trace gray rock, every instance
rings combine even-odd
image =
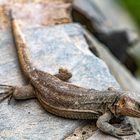
[[[106,89],[111,86],[112,87],[120,88],[118,84],[114,78],[110,73],[105,63],[101,60],[95,56],[88,50],[88,46],[84,38],[81,28],[78,24],[69,24],[67,25],[62,25],[50,27],[49,28],[43,27],[36,27],[27,29],[23,28],[23,33],[29,47],[29,53],[34,64],[37,68],[50,73],[53,74],[57,73],[59,67],[66,67],[74,74],[70,81],[71,83],[88,88],[94,88],[100,90]],[[69,134],[77,127],[81,125],[84,121],[64,119],[50,114],[42,109],[37,100],[17,101],[12,100],[11,105],[7,105],[7,101],[6,100],[0,104],[0,139],[13,140],[25,139],[42,140],[60,140],[65,138]],[[15,47],[12,41],[11,32],[7,31],[0,32],[1,43],[0,48],[0,83],[3,83],[15,85],[21,85],[25,84],[24,75],[22,75],[18,62]]]

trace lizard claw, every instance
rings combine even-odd
[[[8,103],[9,105],[12,98],[14,90],[15,92],[15,87],[13,86],[0,84],[0,88],[2,89],[6,89],[6,91],[0,93],[0,97],[1,95],[0,99],[0,103],[6,99],[6,98],[10,98],[8,99]],[[4,94],[4,95],[3,96],[3,94]]]
[[[121,127],[120,128],[125,131],[133,131],[133,129],[132,125],[128,123],[128,124],[121,125]]]
[[[116,128],[116,131],[114,131],[114,136],[120,139],[123,139],[122,136],[127,136],[136,134],[132,129],[131,127],[125,127],[123,128],[119,127],[121,128]]]
[[[125,130],[121,129],[120,129],[116,131],[116,134],[119,136],[127,136],[137,134],[135,132],[130,130],[130,131]]]
[[[7,89],[12,88],[14,87],[10,85],[0,84],[0,88],[4,88]]]

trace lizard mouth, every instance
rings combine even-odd
[[[126,108],[127,109],[123,110],[125,114],[126,113],[127,116],[133,117],[140,118],[140,111],[137,111],[132,109]]]
[[[135,99],[128,97],[130,96],[123,95],[123,97],[122,95],[116,105],[116,113],[120,115],[133,117],[140,118],[140,102],[135,100]]]

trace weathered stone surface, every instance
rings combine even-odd
[[[71,4],[67,3],[59,2],[61,1],[57,2],[50,1],[49,3],[26,3],[24,4],[18,3],[10,5],[7,5],[8,8],[12,10],[12,14],[14,18],[22,20],[22,24],[23,22],[25,27],[25,23],[27,27],[31,26],[32,27],[34,25],[41,25],[46,26],[62,24],[71,22],[70,12],[71,6]],[[22,12],[19,12],[20,11]]]
[[[36,27],[27,29],[23,28],[22,30],[26,40],[29,47],[30,53],[32,60],[36,67],[44,71],[50,72],[51,74],[55,74],[59,67],[66,67],[73,72],[73,76],[70,82],[84,87],[93,88],[100,90],[106,89],[107,87],[112,86],[117,88],[119,87],[116,81],[110,73],[106,66],[104,62],[96,57],[89,51],[81,30],[79,26],[75,24],[64,25],[49,27],[50,28],[42,27]],[[59,140],[63,139],[77,127],[82,123],[81,121],[64,119],[50,114],[42,109],[36,100],[30,100],[26,101],[12,101],[11,105],[8,106],[6,101],[3,102],[0,107],[0,135],[1,139],[13,140],[24,139],[32,139],[36,140],[40,139],[43,140],[51,140],[55,139]],[[25,84],[24,77],[21,73],[17,59],[15,47],[14,47],[10,30],[6,30],[0,33],[1,42],[0,51],[1,55],[0,60],[0,83],[3,83],[15,85],[20,85]]]
[[[36,27],[28,29],[23,28],[23,32],[27,41],[27,44],[29,44],[31,56],[34,63],[36,67],[44,71],[47,71],[53,74],[56,73],[58,68],[62,66],[66,67],[72,71],[73,77],[69,82],[86,87],[99,89],[100,90],[105,89],[109,86],[113,86],[119,88],[118,84],[110,74],[104,62],[95,57],[88,49],[88,46],[85,41],[83,37],[82,32],[79,26],[70,24],[72,25],[54,27],[46,29],[45,27]],[[26,101],[13,101],[9,107],[5,100],[0,106],[0,139],[13,140],[23,139],[46,140],[52,140],[54,139],[59,140],[63,139],[69,135],[75,128],[79,127],[76,132],[76,134],[80,134],[80,138],[83,138],[81,134],[85,130],[87,130],[88,136],[94,135],[88,139],[100,140],[98,139],[114,139],[110,136],[106,135],[106,136],[98,131],[92,132],[96,129],[94,121],[91,129],[90,125],[86,125],[83,130],[81,125],[86,121],[70,120],[61,118],[50,114],[42,109],[37,101],[38,100],[30,100]],[[7,24],[7,18],[5,18],[6,12],[3,19],[1,15],[0,24],[0,40],[1,44],[0,49],[0,83],[3,83],[15,85],[22,85],[26,83],[24,78],[19,67],[15,46],[14,45],[12,39],[10,28]],[[26,2],[26,0],[17,0],[17,2]],[[6,1],[0,0],[0,3],[6,3]],[[134,137],[130,137],[130,139],[137,139]],[[75,140],[76,137],[71,137]],[[37,1],[43,1],[41,0],[34,0]],[[4,13],[0,12],[0,15]],[[10,1],[11,3],[14,1]]]
[[[85,36],[89,39],[91,44],[90,46],[91,50],[95,48],[100,58],[104,60],[108,66],[111,72],[115,77],[119,83],[122,89],[126,90],[127,91],[131,91],[130,93],[128,92],[130,97],[135,98],[137,100],[139,100],[140,98],[140,86],[139,88],[140,83],[136,80],[126,68],[114,57],[104,45],[97,41],[97,39],[91,35],[88,31],[84,30]],[[131,118],[129,118],[129,119],[133,125],[135,129],[138,132],[139,132],[139,123],[140,125],[139,119]],[[96,140],[104,138],[105,139],[104,135],[100,135],[99,133],[96,134],[95,132],[95,136],[94,134],[91,138],[88,139],[91,140],[93,137]],[[140,134],[138,133],[136,134],[138,135],[127,137],[126,136],[125,140],[132,139],[140,139]]]
[[[116,78],[120,84],[123,89],[131,91],[131,92],[131,94],[128,95],[133,98],[138,99],[140,98],[139,91],[139,82],[123,67],[111,54],[104,45],[97,41],[97,39],[90,34],[90,33],[85,30],[83,30],[85,35],[89,41],[87,42],[90,42],[90,48],[96,50],[99,55],[99,57],[105,61],[109,67],[111,72]],[[91,127],[91,125],[90,123],[84,126],[81,126],[74,131],[70,136],[65,139],[66,140],[72,140],[76,139],[79,140],[83,139],[94,140],[102,140],[100,139],[109,140],[116,140],[117,138],[112,137],[108,135],[106,135],[102,133],[98,130],[99,131],[95,131],[95,128],[93,123]],[[130,118],[129,119],[134,127],[135,130],[137,130],[137,135],[130,136],[128,137],[124,137],[124,140],[130,140],[134,139],[135,140],[140,138],[140,136],[138,132],[139,130],[139,121],[138,119]],[[83,135],[83,132],[86,132],[86,134]],[[132,92],[132,91],[136,91],[134,92]]]
[[[63,2],[68,3],[72,1],[73,0],[52,0],[54,1],[50,0],[44,0],[46,1],[42,0],[0,0],[0,4],[2,5],[5,4],[9,4],[20,3],[24,4],[25,3],[33,3],[31,2],[36,3],[43,3],[41,2],[45,3],[56,2],[61,2],[65,3]]]
[[[79,25],[77,24],[69,24],[65,25],[55,26],[48,28],[41,27],[39,28],[31,28],[27,30],[23,30],[24,34],[26,35],[25,37],[30,47],[30,51],[32,60],[38,69],[44,70],[50,72],[48,73],[54,74],[58,72],[59,67],[65,67],[69,69],[73,74],[73,76],[70,81],[75,84],[86,87],[91,88],[95,88],[101,90],[105,89],[109,86],[116,86],[116,82],[110,74],[109,76],[109,72],[107,69],[106,65],[100,60],[96,57],[92,55],[92,53],[88,50],[88,46],[83,36],[82,31]],[[102,80],[104,81],[106,82],[102,82]],[[92,66],[94,65],[95,67]],[[102,70],[105,69],[104,71]]]
[[[107,137],[109,136],[105,135],[98,130],[99,131],[95,131],[97,132],[95,133],[89,138],[86,140],[118,140],[118,139],[114,137],[113,138],[111,137]],[[131,136],[127,137],[129,138],[126,137],[122,140],[136,140],[136,139],[135,135]]]

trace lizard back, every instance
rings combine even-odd
[[[83,119],[96,119],[104,113],[115,103],[119,96],[119,94],[113,91],[99,91],[92,89],[88,89],[64,82],[60,80],[54,76],[48,73],[37,70],[34,70],[31,75],[32,75],[31,82],[33,86],[34,86],[36,91],[35,92],[36,96],[40,102],[43,107],[48,111],[56,115],[68,118]]]

